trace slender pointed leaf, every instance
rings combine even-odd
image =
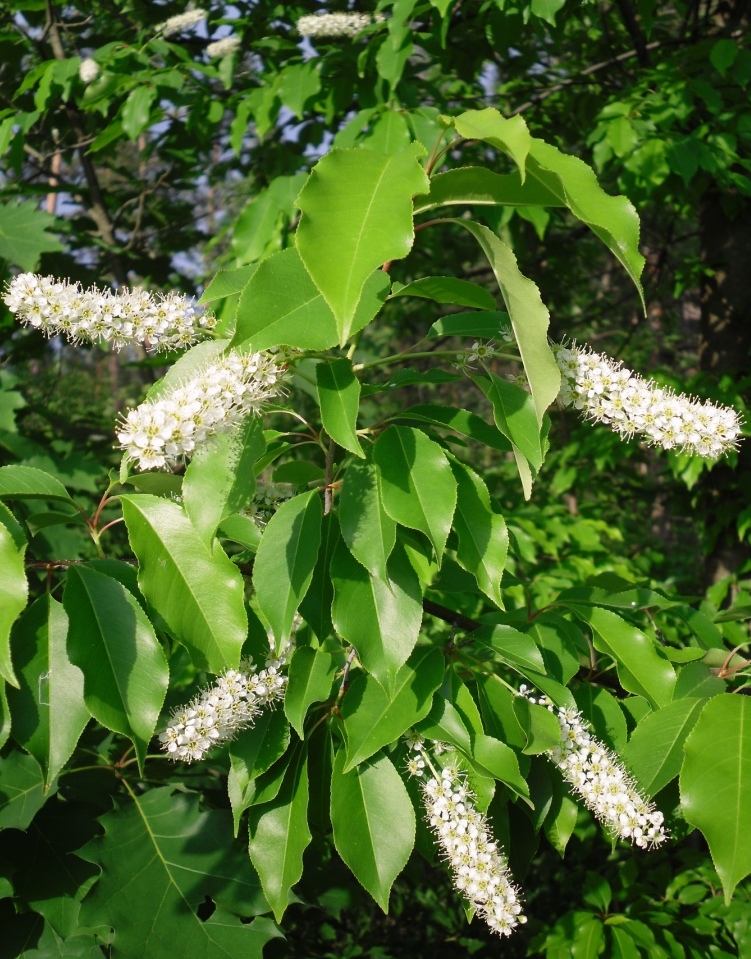
[[[339,445],[363,459],[365,455],[356,433],[360,393],[360,384],[352,370],[352,362],[348,359],[343,357],[326,362],[321,362],[316,367],[316,379],[323,426],[327,433]]]
[[[445,276],[426,276],[392,289],[391,298],[409,296],[426,298],[439,303],[460,305],[482,310],[494,311],[495,307],[495,299],[487,289],[469,281]]]
[[[384,507],[379,473],[373,463],[369,462],[353,462],[346,471],[340,497],[340,511],[341,533],[353,556],[375,577],[385,582],[388,578],[387,563],[396,541],[396,523],[388,514]]]
[[[1,509],[0,516],[0,676],[14,687],[19,687],[19,682],[15,674],[11,656],[11,628],[19,615],[27,605],[29,588],[25,568],[26,541],[20,526],[4,505],[0,504]]]
[[[440,206],[458,204],[481,205],[565,207],[565,202],[557,195],[535,179],[528,178],[522,183],[518,170],[510,174],[499,174],[482,167],[462,167],[438,174],[431,178],[429,194],[415,198],[415,214],[428,211]]]
[[[288,673],[288,685],[284,700],[284,712],[291,725],[302,739],[304,734],[303,727],[308,708],[315,703],[325,701],[331,693],[332,685],[338,666],[336,658],[329,652],[320,648],[315,650],[310,647],[299,647],[293,654]]]

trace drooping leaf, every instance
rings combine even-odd
[[[341,749],[334,759],[331,787],[331,818],[336,849],[358,880],[384,911],[388,911],[390,891],[394,881],[406,864],[414,846],[416,826],[414,808],[401,778],[388,757],[382,754],[349,772],[344,772],[345,756]]]
[[[104,726],[132,739],[141,768],[165,698],[169,677],[167,662],[152,625],[137,600],[119,581],[83,566],[68,570],[63,600],[68,619],[68,650],[71,662],[83,672],[85,703],[92,716]]]
[[[525,121],[520,114],[506,119],[494,107],[481,110],[470,110],[455,118],[454,123],[457,132],[466,139],[484,141],[511,157],[518,169],[522,184],[525,180],[527,156],[530,150],[532,140]]]
[[[260,418],[251,413],[232,431],[219,434],[198,445],[186,470],[182,486],[182,492],[185,509],[194,527],[207,547],[212,548],[216,531],[223,520],[242,509],[254,494],[255,486],[254,463],[265,451],[266,446]]]
[[[425,298],[440,303],[471,307],[475,309],[493,311],[495,307],[495,301],[491,293],[487,289],[469,281],[447,276],[425,276],[404,285],[394,286],[391,294],[391,298],[410,296]]]
[[[472,632],[472,639],[493,649],[503,661],[514,667],[518,667],[531,670],[537,673],[545,674],[546,670],[543,658],[533,639],[529,636],[508,625],[498,625],[494,626],[483,626]]]
[[[37,498],[60,500],[69,504],[73,502],[65,487],[54,477],[40,469],[16,464],[0,467],[0,499],[14,499]]]
[[[396,524],[384,507],[379,473],[372,461],[364,462],[353,462],[346,471],[340,497],[340,518],[342,535],[353,556],[374,576],[384,581],[388,580],[387,563],[396,541]]]
[[[511,443],[498,429],[484,421],[480,416],[466,410],[432,404],[420,404],[407,408],[393,417],[393,422],[413,420],[442,426],[482,443],[496,450],[507,451],[511,449]]]
[[[84,703],[84,678],[79,668],[70,661],[67,648],[68,621],[63,607],[47,593],[29,607],[14,626],[11,641],[19,678],[19,688],[9,690],[8,702],[12,718],[14,739],[38,761],[45,773],[45,780],[49,784],[57,775],[71,755],[83,730],[91,716]]]
[[[329,652],[320,648],[315,650],[310,647],[299,647],[293,654],[288,673],[288,685],[284,700],[284,713],[291,724],[302,740],[304,722],[309,706],[315,703],[325,701],[330,694],[334,677],[338,667],[336,658]]]
[[[650,798],[655,795],[679,774],[684,758],[684,745],[708,701],[700,698],[686,698],[677,700],[660,709],[645,716],[634,731],[622,754],[624,761]]]
[[[88,926],[110,926],[114,928],[113,951],[146,959],[161,959],[168,954],[200,956],[204,959],[225,959],[232,954],[261,959],[264,944],[280,933],[268,919],[257,919],[247,925],[240,920],[267,911],[265,899],[238,843],[233,843],[230,813],[224,810],[201,811],[198,794],[175,792],[167,787],[131,794],[132,803],[100,818],[105,834],[92,840],[78,854],[101,867],[101,877],[82,904],[81,921]],[[208,896],[218,907],[205,921],[198,912]]]
[[[448,459],[439,445],[430,439],[419,429],[396,426],[388,429],[380,435],[374,447],[373,458],[379,472],[384,509],[398,524],[424,532],[433,545],[436,561],[440,567],[457,500],[457,486]]]
[[[345,641],[353,645],[362,664],[387,690],[392,691],[399,670],[407,660],[416,643],[422,621],[422,598],[419,580],[403,550],[396,548],[389,561],[386,581],[374,577],[353,560],[345,545],[341,541],[332,559],[331,572],[335,593],[331,616],[336,630]]]
[[[393,742],[409,728],[425,717],[432,707],[433,694],[442,683],[444,668],[443,658],[439,650],[434,648],[417,648],[396,675],[391,696],[373,677],[361,673],[355,676],[342,701],[340,709],[347,740],[345,773],[373,755],[381,748]]]
[[[627,727],[625,717],[617,699],[606,689],[588,684],[584,684],[574,689],[574,697],[578,708],[592,727],[596,736],[610,748],[622,756],[627,740]]]
[[[243,580],[237,568],[220,549],[211,553],[195,531],[188,517],[177,504],[145,494],[122,497],[123,512],[132,548],[139,561],[139,585],[146,598],[162,617],[175,638],[188,648],[197,665],[215,673],[237,667],[247,632],[247,618],[243,601]]]
[[[415,214],[422,213],[440,206],[457,204],[510,206],[523,207],[534,206],[557,207],[565,206],[565,202],[536,179],[528,178],[522,183],[518,170],[508,174],[500,174],[483,167],[463,167],[440,173],[431,178],[429,194],[418,197],[415,202]]]
[[[559,722],[555,715],[545,707],[532,703],[524,697],[518,696],[514,702],[514,711],[527,737],[527,741],[523,750],[524,754],[535,754],[542,753],[555,748],[560,744],[561,735]]]
[[[307,821],[308,793],[307,753],[300,747],[295,752],[285,774],[280,790],[274,799],[261,805],[251,806],[248,814],[249,830],[249,856],[260,877],[264,893],[277,921],[281,920],[289,901],[290,888],[302,877],[302,856],[311,839]]]
[[[59,240],[48,231],[55,223],[55,217],[37,208],[34,202],[14,204],[0,204],[0,259],[29,272],[36,270],[42,253],[62,251],[63,247]]]
[[[332,510],[323,517],[321,532],[321,542],[316,563],[310,585],[300,605],[300,614],[304,620],[314,631],[321,643],[333,632],[331,613],[334,593],[330,572],[331,560],[341,538],[337,513]]]
[[[412,197],[427,190],[427,177],[417,158],[424,148],[413,143],[408,149],[394,156],[365,149],[333,150],[317,163],[298,199],[298,205],[303,213],[297,233],[297,249],[315,283],[334,313],[340,345],[344,345],[352,330],[353,319],[365,282],[372,272],[387,261],[404,257],[410,250],[414,239]]]
[[[27,543],[22,530],[16,520],[1,503],[2,510],[0,517],[0,676],[13,686],[18,687],[19,682],[15,674],[11,656],[11,628],[19,615],[27,604],[29,588],[25,568],[25,555]]]
[[[265,709],[257,718],[253,726],[240,732],[230,745],[229,749],[232,774],[236,786],[245,796],[252,781],[267,771],[286,751],[290,742],[290,730],[284,714],[281,710]]]
[[[14,749],[5,757],[0,757],[0,830],[11,828],[25,830],[41,807],[56,791],[56,787],[47,788],[41,768],[34,758]]]
[[[290,498],[276,511],[267,524],[256,555],[253,573],[253,581],[260,609],[267,619],[274,633],[279,649],[289,638],[295,613],[309,588],[315,567],[321,539],[322,508],[319,491],[313,490]]]
[[[432,324],[428,332],[428,338],[435,338],[449,336],[478,337],[484,339],[492,339],[510,329],[510,319],[508,313],[496,310],[485,312],[452,313],[440,318]]]
[[[494,737],[476,733],[473,744],[473,758],[491,775],[508,786],[518,797],[529,797],[529,788],[521,772],[516,752],[510,746]]]
[[[727,905],[737,884],[751,872],[751,840],[747,826],[747,817],[751,796],[751,705],[745,696],[722,694],[709,700],[685,743],[685,756],[680,775],[681,810],[687,821],[701,830],[708,842],[714,863],[722,883]]]
[[[343,357],[326,362],[321,362],[316,367],[316,380],[321,413],[321,419],[325,430],[336,443],[361,458],[365,455],[356,433],[359,408],[360,384],[353,372],[351,360]]]
[[[157,89],[153,86],[140,85],[131,91],[121,109],[120,113],[123,130],[131,140],[136,140],[150,122],[151,108],[157,96]]]

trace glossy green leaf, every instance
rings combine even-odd
[[[242,293],[237,312],[237,327],[233,342],[234,347],[249,340],[256,351],[284,344],[299,349],[323,350],[335,346],[339,341],[339,333],[333,312],[312,280],[296,249],[290,248],[274,255],[261,263]],[[352,321],[351,332],[355,333],[368,324],[383,305],[389,292],[390,282],[387,275],[378,269],[367,278]]]
[[[526,735],[514,711],[514,703],[517,697],[499,677],[493,674],[478,675],[476,685],[479,703],[485,727],[489,734],[509,745],[521,749],[526,743]]]
[[[484,735],[475,735],[473,746],[473,756],[476,761],[495,778],[507,785],[518,796],[529,797],[529,788],[526,781],[521,773],[516,752],[505,743],[493,737]]]
[[[492,510],[487,486],[474,471],[454,461],[451,465],[457,484],[458,499],[452,524],[459,538],[455,556],[460,565],[475,576],[478,586],[498,607],[503,608],[503,601],[500,586],[508,551],[508,531],[503,517]]]
[[[383,754],[349,772],[344,772],[345,752],[340,749],[334,760],[331,785],[331,816],[335,846],[341,857],[365,889],[369,892],[384,911],[388,911],[390,892],[393,882],[406,865],[414,845],[416,826],[414,808],[401,778],[388,757]]]
[[[498,428],[510,441],[518,463],[529,462],[536,471],[542,464],[543,452],[539,427],[531,396],[525,390],[489,372],[489,376],[472,376],[471,378],[485,394],[492,404],[494,420]],[[524,495],[528,498],[526,486]]]
[[[561,207],[566,203],[540,182],[529,177],[522,183],[518,170],[510,174],[499,174],[483,167],[462,167],[438,174],[431,178],[429,194],[417,197],[415,204],[415,213],[422,213],[444,205],[458,204],[525,207],[530,206]]]
[[[303,728],[308,709],[312,704],[326,701],[331,693],[333,680],[338,668],[337,659],[329,652],[320,648],[300,647],[293,653],[288,673],[288,684],[284,700],[284,712],[291,725],[302,739],[304,735]]]
[[[680,775],[681,810],[687,821],[701,830],[708,842],[715,866],[722,882],[727,905],[737,884],[751,872],[751,841],[747,823],[749,806],[751,802],[751,704],[746,696],[723,694],[710,699],[685,742],[685,756]]]
[[[439,303],[465,306],[480,310],[495,311],[495,299],[487,289],[469,281],[445,276],[425,276],[404,285],[393,285],[391,298],[411,296],[429,299]]]
[[[470,735],[457,709],[441,695],[437,693],[434,697],[432,707],[427,717],[415,725],[416,730],[420,732],[425,738],[443,743],[448,743],[457,747],[468,757],[472,755],[472,744]]]
[[[253,573],[253,582],[259,606],[271,627],[280,649],[289,637],[295,614],[310,585],[317,560],[321,536],[322,509],[319,491],[314,490],[290,498],[276,511],[267,524],[256,555]]]
[[[216,530],[223,520],[242,509],[252,497],[255,490],[254,463],[265,451],[266,446],[260,418],[251,413],[231,431],[217,434],[198,445],[186,470],[182,486],[182,493],[185,510],[204,544],[212,549]]]
[[[528,754],[539,754],[555,748],[560,745],[561,737],[560,727],[557,717],[545,707],[532,703],[524,697],[518,696],[514,702],[514,711],[527,738],[523,753]]]
[[[13,686],[18,687],[19,682],[15,674],[11,656],[11,645],[10,638],[12,625],[27,604],[29,588],[25,568],[26,541],[20,526],[11,514],[3,506],[3,511],[0,515],[0,676]]]
[[[321,643],[333,633],[331,614],[334,592],[330,572],[331,560],[341,538],[337,513],[332,511],[323,516],[321,531],[321,542],[316,563],[310,585],[300,605],[299,611],[303,619],[314,631]]]
[[[136,140],[143,131],[149,124],[151,108],[157,96],[157,89],[152,86],[138,86],[130,92],[120,112],[121,121],[123,130],[132,141]]]
[[[247,515],[235,513],[223,518],[217,531],[217,537],[228,539],[254,552],[256,551],[260,543],[262,531]]]
[[[393,421],[412,420],[442,426],[475,440],[493,449],[507,451],[511,449],[511,445],[507,438],[494,427],[475,414],[466,410],[432,404],[420,404],[406,409],[392,417]]]
[[[286,752],[290,742],[290,732],[289,725],[282,710],[264,709],[257,718],[253,726],[241,731],[231,743],[229,749],[231,769],[236,786],[246,798],[251,782],[264,773]]]
[[[348,359],[344,357],[316,364],[316,379],[323,426],[327,433],[338,445],[362,458],[365,456],[356,433],[360,394],[360,384],[352,370],[352,362]]]
[[[379,472],[384,509],[395,521],[409,528],[423,532],[434,545],[436,563],[441,563],[457,500],[457,486],[448,459],[439,445],[430,439],[419,429],[395,426],[386,430],[379,436],[373,451],[373,458]]]
[[[87,927],[110,926],[115,930],[115,950],[126,956],[138,956],[142,959],[162,959],[168,954],[223,959],[233,955],[261,959],[264,944],[280,933],[268,919],[259,918],[247,924],[240,920],[266,911],[267,907],[258,884],[238,843],[233,843],[229,811],[199,809],[199,794],[175,792],[169,787],[149,790],[142,794],[131,792],[132,803],[100,818],[105,834],[92,840],[77,854],[98,865],[102,875],[82,904],[81,920]],[[207,897],[218,906],[208,919],[198,914]]]
[[[481,110],[470,110],[455,118],[454,125],[460,136],[470,140],[482,140],[511,157],[518,168],[522,184],[525,180],[526,159],[530,149],[532,139],[523,117],[519,115],[506,119],[494,107]]]
[[[684,698],[671,703],[659,710],[650,713],[642,719],[622,753],[623,760],[649,797],[654,796],[680,773],[684,756],[684,745],[708,700],[697,698]]]
[[[676,680],[676,674],[671,664],[660,656],[653,642],[637,628],[628,623],[612,611],[599,608],[575,607],[576,613],[592,627],[595,650],[609,654],[615,661],[620,681],[624,688],[633,693],[646,697],[653,706],[663,706],[671,701]]]
[[[549,810],[543,825],[544,831],[551,844],[562,857],[575,828],[580,807],[569,795],[560,777],[556,777],[552,782],[553,792]]]
[[[589,684],[584,684],[574,689],[574,697],[578,708],[592,727],[597,738],[618,754],[622,754],[627,742],[627,727],[625,717],[617,699],[606,689]]]
[[[58,238],[48,231],[55,226],[56,218],[45,211],[39,209],[34,201],[18,203],[0,203],[0,258],[27,271],[35,271],[43,253],[62,251],[63,247]],[[9,117],[10,122],[14,121],[14,117]]]
[[[0,467],[0,499],[14,499],[37,498],[61,500],[69,504],[73,502],[65,487],[54,477],[40,469],[14,464]]]
[[[303,854],[311,839],[307,821],[308,793],[308,776],[306,752],[302,749],[298,749],[288,767],[279,794],[269,802],[251,807],[248,814],[249,830],[249,842],[248,851],[252,862],[260,877],[264,893],[277,921],[281,920],[289,901],[290,888],[302,877]]]
[[[13,749],[6,757],[0,757],[0,830],[11,828],[25,830],[46,801],[56,792],[56,788],[48,789],[40,766],[32,756]]]
[[[453,313],[440,318],[432,324],[427,335],[429,339],[447,336],[477,337],[483,339],[492,339],[510,329],[510,318],[507,312],[493,310],[484,313],[472,312]]]
[[[344,344],[352,331],[355,313],[365,282],[372,272],[386,262],[406,256],[414,241],[412,197],[427,190],[427,177],[417,159],[422,150],[420,145],[414,144],[400,154],[388,155],[365,149],[333,150],[317,163],[297,201],[303,214],[297,231],[297,249],[311,276],[335,315],[340,346]]]
[[[465,220],[454,220],[474,236],[488,259],[497,281],[509,315],[534,402],[538,423],[542,424],[543,413],[557,397],[560,386],[560,373],[548,341],[549,313],[542,301],[537,285],[520,272],[513,251],[490,230],[480,224]]]
[[[396,524],[384,507],[380,476],[374,464],[369,462],[352,462],[345,474],[339,504],[342,536],[353,556],[375,577],[385,582],[388,578],[387,563],[396,541]]]
[[[342,771],[347,772],[376,753],[380,748],[393,742],[409,728],[425,717],[432,707],[433,694],[443,682],[444,664],[442,653],[436,648],[417,648],[396,675],[391,695],[371,676],[360,673],[355,676],[345,694],[340,709],[346,735],[347,759]]]
[[[419,580],[403,551],[396,548],[389,561],[386,581],[375,578],[354,561],[344,544],[340,543],[332,559],[331,572],[335,593],[332,611],[332,618],[336,630],[345,641],[353,645],[362,664],[388,691],[393,691],[398,671],[407,660],[416,643],[422,621],[422,597]]]
[[[132,738],[141,767],[144,762],[149,742],[154,732],[167,690],[169,675],[166,659],[149,620],[134,596],[119,581],[83,566],[69,568],[65,584],[64,605],[69,620],[68,647],[71,662],[81,670],[84,680],[84,700],[91,715],[105,727]]]
[[[472,640],[483,644],[493,649],[503,661],[514,667],[520,667],[544,674],[546,669],[542,655],[531,637],[507,625],[498,625],[494,626],[483,626],[472,632]]]
[[[239,293],[243,290],[258,267],[257,263],[232,269],[219,271],[211,280],[199,299],[199,304],[211,303]]]
[[[597,959],[599,954],[604,934],[604,928],[602,920],[590,913],[575,913],[575,921],[573,925],[574,934],[571,943],[571,959]]]
[[[150,604],[162,617],[172,635],[188,648],[197,666],[218,674],[227,668],[236,668],[247,633],[247,617],[243,603],[244,586],[241,574],[221,550],[211,553],[199,537],[187,516],[177,504],[145,494],[121,497],[131,546],[139,562],[138,584]]]
[[[47,784],[53,780],[70,757],[84,728],[89,721],[90,714],[84,703],[84,678],[81,670],[70,661],[67,648],[68,621],[63,607],[48,594],[44,594],[28,608],[14,626],[11,639],[12,647],[19,678],[19,688],[9,690],[8,703],[12,718],[14,739],[37,760],[44,771]]]

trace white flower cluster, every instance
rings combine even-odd
[[[588,418],[604,423],[628,439],[637,433],[652,444],[709,458],[716,458],[737,445],[741,424],[738,414],[732,408],[719,406],[662,388],[623,367],[621,363],[583,347],[573,345],[555,345],[556,359],[562,374],[562,384],[559,399],[563,404],[583,411]]]
[[[354,37],[364,28],[375,22],[382,22],[384,19],[383,15],[372,16],[364,13],[322,13],[300,17],[295,27],[301,36],[314,37]]]
[[[218,59],[231,54],[237,51],[241,44],[240,38],[236,36],[229,36],[210,43],[206,48],[206,52],[209,57]]]
[[[241,662],[239,670],[229,670],[219,677],[214,685],[205,689],[186,705],[173,710],[169,725],[158,737],[169,759],[191,762],[201,760],[212,747],[233,738],[238,731],[253,725],[262,708],[283,699],[286,691],[287,679],[280,671],[282,660],[269,660],[261,671],[256,671],[250,662]]]
[[[560,770],[564,778],[608,831],[643,848],[657,846],[667,838],[663,824],[664,816],[656,807],[641,796],[638,787],[618,757],[592,735],[590,726],[578,710],[571,708],[558,708],[545,695],[535,699],[523,685],[519,692],[531,701],[546,707],[557,716],[561,731],[561,745],[545,754]]]
[[[239,353],[233,351],[195,371],[189,379],[176,386],[167,389],[153,400],[148,400],[129,412],[122,422],[117,437],[129,460],[136,461],[140,470],[174,466],[195,449],[196,445],[209,437],[229,430],[250,412],[258,413],[262,405],[281,391],[282,368],[272,353]]]
[[[493,837],[486,819],[474,806],[474,798],[466,783],[466,774],[455,765],[448,764],[439,772],[420,782],[428,822],[451,868],[455,887],[475,906],[477,912],[493,932],[503,936],[510,936],[516,926],[527,921],[522,914],[518,888],[512,882],[506,860]],[[426,761],[432,767],[420,738],[413,737],[409,740],[412,749],[419,754],[408,762],[408,772],[420,776],[424,774]]]
[[[94,81],[99,75],[100,69],[96,61],[92,58],[84,58],[79,65],[79,77],[83,83],[88,84]]]
[[[206,11],[199,8],[197,9],[188,10],[183,13],[172,16],[165,21],[157,25],[154,29],[156,34],[165,37],[177,34],[203,21],[207,16]]]
[[[189,298],[175,293],[153,295],[144,290],[124,290],[116,294],[92,288],[85,290],[78,284],[25,272],[13,278],[3,296],[3,301],[19,320],[51,336],[62,333],[75,343],[84,340],[95,342],[106,341],[118,349],[128,344],[140,343],[151,349],[182,348],[197,341],[200,328],[209,329],[216,325],[216,317],[200,313]]]
[[[290,484],[280,484],[272,482],[258,482],[253,499],[244,511],[247,516],[256,522],[259,526],[264,527],[280,506],[295,495],[295,488]]]

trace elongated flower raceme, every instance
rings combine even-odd
[[[545,754],[559,769],[567,783],[609,832],[642,848],[649,848],[661,844],[667,837],[663,824],[663,814],[640,794],[638,787],[618,756],[593,736],[589,724],[577,709],[556,707],[545,695],[537,698],[530,695],[525,686],[519,692],[530,700],[546,707],[557,716],[561,731],[561,745]]]
[[[451,869],[454,885],[471,904],[493,932],[503,936],[510,936],[516,926],[527,921],[522,914],[518,888],[513,884],[506,860],[493,837],[487,819],[476,809],[474,796],[468,787],[466,774],[455,765],[450,764],[436,772],[420,738],[411,737],[410,741],[415,754],[408,763],[408,772],[419,777],[427,821]],[[426,764],[433,774],[426,777]]]
[[[374,17],[369,14],[351,12],[353,13],[325,13],[303,16],[296,23],[297,30],[300,35],[314,38],[319,37],[355,37],[360,31],[374,22],[381,22],[385,19],[381,14]]]
[[[195,371],[188,379],[128,412],[117,434],[119,440],[129,459],[135,461],[140,469],[172,467],[192,453],[197,445],[211,436],[230,430],[249,413],[258,413],[265,403],[281,392],[282,367],[272,353],[239,353],[233,351]]]
[[[170,759],[190,762],[201,760],[211,748],[234,737],[241,730],[252,726],[264,708],[282,700],[286,692],[287,678],[280,671],[283,660],[269,660],[260,672],[248,661],[241,663],[239,670],[228,670],[218,678],[215,684],[206,688],[185,706],[173,710],[169,725],[159,736],[162,747]]]
[[[641,377],[606,356],[573,344],[554,346],[556,357],[562,375],[562,383],[559,399],[565,405],[581,410],[586,417],[606,424],[624,437],[640,436],[651,444],[713,459],[720,456],[737,445],[741,424],[738,414],[731,408],[700,401],[684,394],[677,394]]]
[[[176,14],[165,21],[157,25],[154,29],[156,34],[163,37],[171,36],[179,33],[196,25],[206,19],[207,14],[205,10],[199,8],[186,11],[180,14]]]
[[[235,53],[241,47],[241,41],[240,37],[234,36],[229,36],[210,43],[206,48],[206,52],[209,57],[217,59]]]
[[[11,282],[3,295],[3,301],[19,320],[51,336],[62,334],[72,341],[109,342],[116,350],[134,342],[155,350],[186,347],[198,341],[202,329],[212,329],[217,322],[214,316],[197,311],[191,299],[176,293],[154,295],[142,290],[125,290],[115,293],[91,288],[85,291],[79,284],[30,273],[17,275]]]

